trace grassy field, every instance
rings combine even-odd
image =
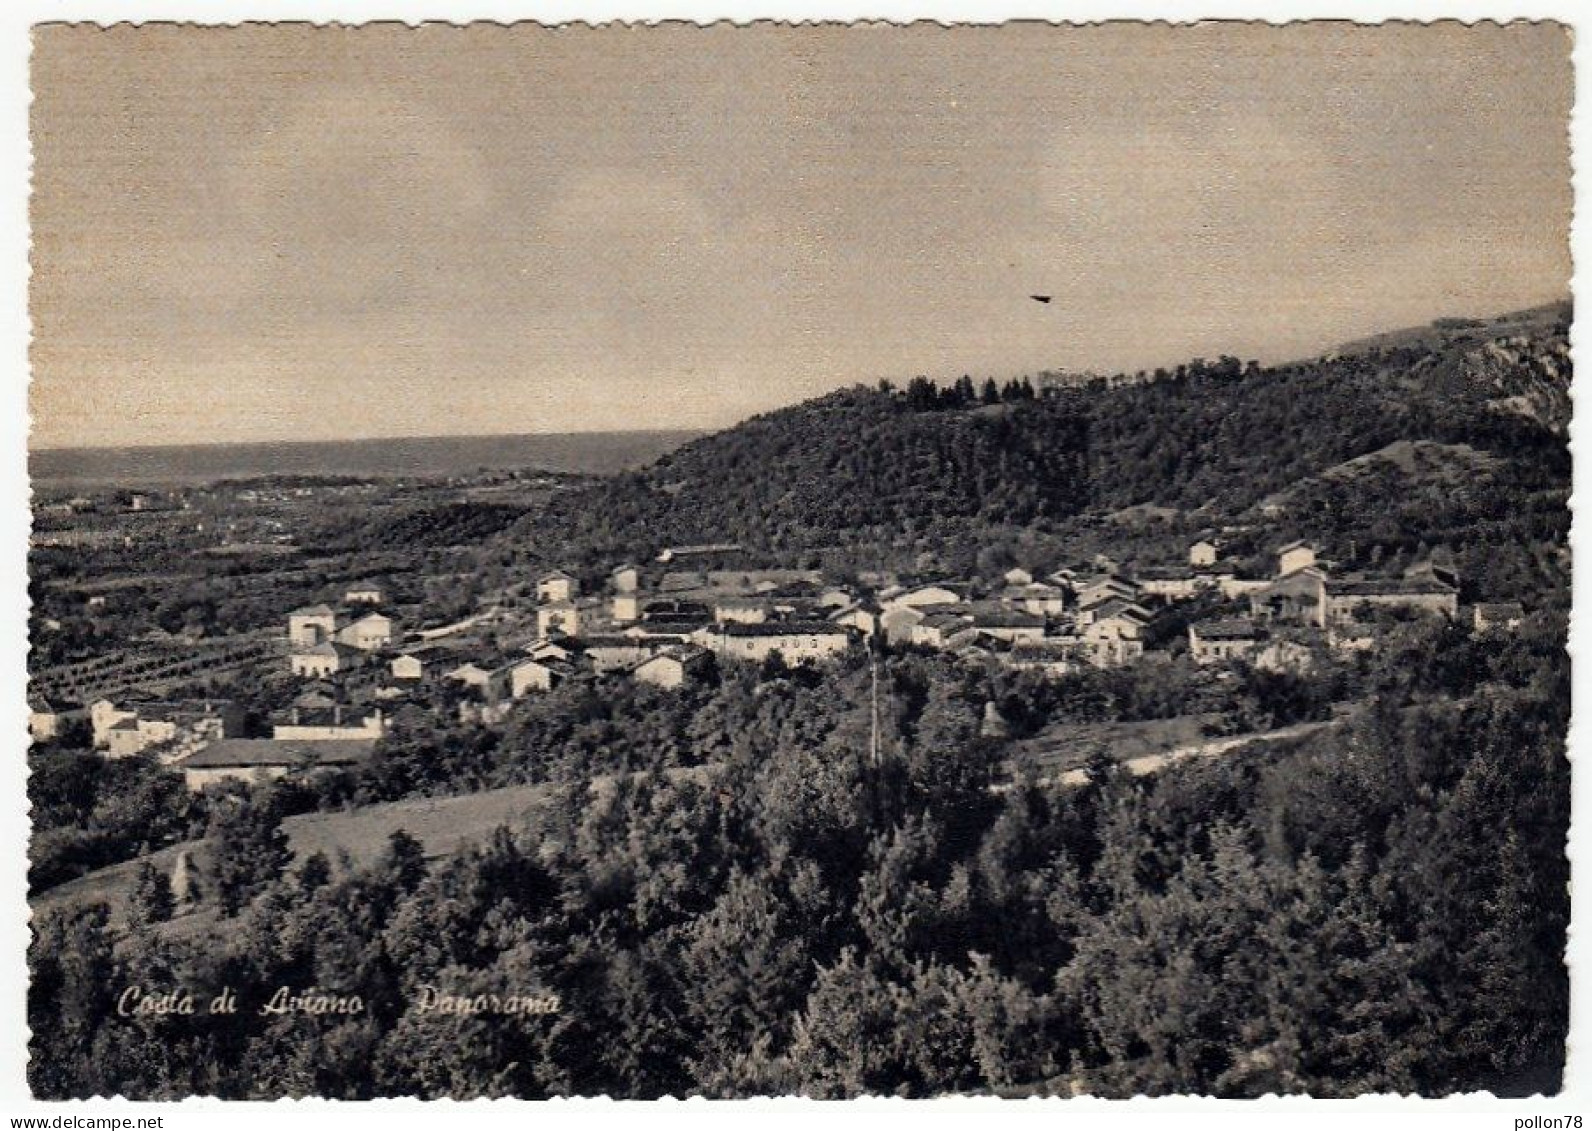
[[[314,813],[290,817],[283,824],[294,854],[300,859],[320,850],[332,858],[344,851],[357,863],[367,863],[380,853],[391,833],[401,828],[420,841],[431,858],[447,856],[466,844],[483,840],[499,825],[516,823],[541,802],[547,790],[541,786],[516,786],[456,797],[412,799],[342,812]],[[111,908],[112,924],[123,925],[128,894],[139,860],[112,865],[46,891],[31,902],[35,914],[100,900]],[[166,848],[145,858],[169,874],[181,852],[187,851],[203,877],[208,865],[208,844],[201,839]]]
[[[521,785],[450,797],[408,799],[345,811],[309,813],[290,817],[282,822],[292,850],[298,860],[320,851],[334,861],[345,852],[355,865],[370,863],[383,851],[392,832],[402,829],[421,842],[429,859],[448,857],[467,845],[484,841],[498,826],[519,824],[547,798],[547,785]],[[35,914],[95,902],[107,903],[113,926],[126,927],[126,906],[136,870],[144,858],[169,875],[181,853],[188,852],[202,884],[209,868],[209,842],[198,838],[137,859],[109,866],[45,891],[29,902]],[[168,934],[200,933],[215,921],[211,905],[202,902],[197,909],[180,916],[164,928]],[[713,766],[666,770],[667,778],[707,781],[715,771]],[[603,775],[593,779],[589,788],[599,796],[614,788],[618,775]]]

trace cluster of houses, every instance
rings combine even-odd
[[[441,678],[476,689],[486,708],[477,715],[488,718],[506,702],[549,689],[570,679],[617,673],[670,689],[711,672],[719,659],[762,662],[777,653],[790,664],[830,659],[859,643],[864,632],[851,617],[840,615],[857,608],[851,595],[825,586],[816,571],[772,570],[668,571],[644,588],[640,568],[625,564],[610,572],[604,593],[584,594],[579,579],[561,569],[546,573],[536,583],[535,635],[519,647],[516,654],[494,665],[471,660],[444,669]],[[425,679],[430,665],[456,652],[452,642],[434,642],[430,647],[407,650],[394,661],[394,676]]]
[[[1343,653],[1375,649],[1388,617],[1435,616],[1453,619],[1459,616],[1459,580],[1450,554],[1439,550],[1395,576],[1337,575],[1309,542],[1294,541],[1277,548],[1275,573],[1263,578],[1241,577],[1214,538],[1200,538],[1189,547],[1186,566],[1088,572],[1062,570],[1038,580],[1022,568],[1006,572],[999,587],[975,599],[968,586],[954,582],[878,592],[877,632],[892,644],[917,646],[983,657],[1009,667],[1064,674],[1087,667],[1106,668],[1135,663],[1146,653],[1153,624],[1179,606],[1208,597],[1186,614],[1189,657],[1201,665],[1243,661],[1263,669],[1296,672],[1310,669],[1323,649]],[[1525,613],[1519,604],[1473,605],[1471,622],[1477,632],[1506,631],[1519,625]],[[1247,608],[1247,615],[1235,615],[1234,605]]]
[[[87,711],[96,747],[117,758],[154,748],[198,789],[227,779],[265,780],[311,764],[333,766],[360,761],[422,687],[464,720],[498,722],[514,702],[572,681],[616,674],[671,690],[710,676],[722,662],[822,663],[869,643],[946,651],[1016,669],[1056,674],[1133,664],[1144,656],[1160,619],[1183,607],[1189,657],[1197,664],[1247,663],[1271,670],[1308,671],[1325,649],[1346,653],[1375,647],[1380,614],[1458,617],[1458,581],[1450,557],[1437,553],[1395,577],[1340,576],[1304,541],[1279,547],[1272,577],[1241,577],[1213,537],[1189,546],[1186,566],[1124,570],[1104,561],[1095,570],[1061,570],[1039,579],[1023,568],[1008,570],[993,587],[950,581],[903,586],[883,577],[863,577],[857,586],[834,585],[813,569],[679,569],[718,547],[682,547],[648,566],[620,565],[591,593],[572,573],[553,569],[535,580],[533,613],[485,616],[399,638],[378,586],[350,587],[337,607],[321,604],[294,609],[287,617],[287,666],[304,686],[266,738],[243,738],[241,714],[233,704],[213,702],[94,703]],[[1478,604],[1471,609],[1476,631],[1508,631],[1525,616],[1519,604]],[[36,741],[54,736],[70,713],[37,703],[32,718]]]
[[[30,714],[30,731],[35,742],[57,737],[65,726],[81,719],[87,724],[91,743],[108,758],[117,760],[152,750],[161,762],[181,770],[190,788],[197,790],[228,778],[253,781],[279,777],[309,760],[328,766],[368,758],[387,721],[379,705],[354,706],[332,685],[319,683],[304,690],[272,724],[270,738],[245,738],[245,713],[240,704],[222,699],[96,701],[85,708],[34,701]]]
[[[321,603],[296,609],[288,614],[289,666],[294,675],[310,678],[325,678],[368,664],[371,658],[392,643],[394,626],[392,618],[381,611],[382,593],[378,587],[362,586],[346,591],[340,610]]]

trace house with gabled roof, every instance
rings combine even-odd
[[[335,610],[324,604],[316,604],[295,609],[288,614],[288,637],[291,646],[305,648],[312,647],[332,638],[337,631],[337,620]]]
[[[516,700],[534,692],[546,692],[574,677],[578,672],[576,666],[567,659],[549,655],[539,658],[534,657],[512,662],[507,667],[508,688],[510,696]]]
[[[1347,578],[1328,581],[1325,586],[1329,617],[1335,621],[1354,619],[1361,612],[1379,609],[1396,609],[1440,615],[1452,619],[1458,614],[1458,593],[1454,587],[1433,578]]]
[[[834,623],[854,629],[866,636],[872,636],[879,628],[879,612],[877,608],[865,603],[855,603],[838,609],[831,613],[828,619]]]
[[[1090,623],[1095,618],[1097,609],[1109,602],[1116,601],[1132,603],[1137,601],[1142,589],[1135,580],[1119,573],[1113,572],[1089,579],[1080,579],[1075,588],[1080,624]]]
[[[1248,593],[1252,618],[1263,621],[1304,624],[1320,627],[1326,625],[1328,610],[1327,581],[1325,572],[1312,565],[1296,569]]]
[[[1309,542],[1302,540],[1294,540],[1278,548],[1277,553],[1277,577],[1282,578],[1301,570],[1315,566],[1317,558],[1315,549]]]
[[[64,725],[72,720],[86,717],[86,709],[79,703],[53,699],[34,693],[28,697],[29,715],[29,732],[31,740],[36,743],[53,740],[61,735]]]
[[[92,704],[89,712],[96,747],[103,747],[111,758],[127,757],[158,746],[165,757],[174,757],[205,741],[241,734],[245,714],[239,705],[229,700],[211,699],[130,701],[119,707],[106,698]]]
[[[952,606],[940,611],[930,612],[919,622],[913,626],[910,639],[916,645],[940,649],[946,648],[952,636],[972,626],[971,613],[963,606]]]
[[[703,677],[711,668],[713,660],[712,653],[701,647],[687,644],[667,648],[639,662],[630,669],[633,678],[666,689],[673,690],[692,680]]]
[[[780,621],[760,624],[728,623],[704,629],[705,638],[697,641],[728,658],[759,662],[778,651],[787,663],[796,664],[805,660],[824,660],[840,654],[852,646],[854,634],[846,627],[826,621]]]
[[[1188,637],[1191,659],[1198,664],[1220,663],[1248,656],[1258,648],[1264,639],[1263,629],[1252,620],[1243,618],[1227,618],[1189,624]]]
[[[915,629],[929,614],[923,609],[909,605],[887,605],[878,618],[879,628],[887,640],[893,643],[910,643]]]
[[[292,674],[301,678],[322,679],[363,665],[368,659],[367,653],[351,646],[333,641],[324,641],[319,644],[289,653],[289,666]]]
[[[1154,616],[1138,604],[1113,598],[1095,607],[1091,619],[1081,627],[1083,640],[1096,666],[1105,667],[1119,666],[1138,660],[1144,654],[1146,630]]]
[[[1020,609],[1014,609],[995,603],[977,602],[969,605],[969,623],[975,629],[992,637],[1010,642],[1021,640],[1036,640],[1042,638],[1046,631],[1046,618]]]
[[[556,634],[575,636],[580,634],[584,619],[591,611],[591,606],[572,600],[558,600],[539,605],[537,609],[537,634],[541,637],[550,637]]]
[[[1214,566],[1219,559],[1222,547],[1212,538],[1200,538],[1190,545],[1188,552],[1188,564],[1195,568],[1208,568]]]
[[[348,739],[377,739],[385,732],[385,716],[379,708],[368,705],[360,705],[319,694],[315,696],[302,696],[281,716],[273,722],[272,737],[279,740],[325,741]]]
[[[393,680],[412,683],[422,680],[425,675],[425,659],[414,652],[406,652],[391,660],[390,671]]]
[[[1064,613],[1067,606],[1066,591],[1062,587],[1045,582],[1031,582],[1020,586],[1006,586],[995,593],[994,600],[1013,608],[1017,608],[1038,616],[1055,616]]]
[[[375,739],[353,739],[318,741],[231,738],[212,741],[176,763],[189,790],[195,792],[226,781],[257,783],[278,780],[291,774],[309,774],[321,769],[335,769],[358,764],[368,759],[374,751]]]
[[[639,591],[640,583],[640,572],[638,567],[629,563],[623,563],[610,571],[609,580],[614,593],[619,594],[633,594]]]
[[[536,595],[539,603],[564,603],[573,602],[579,593],[579,583],[577,577],[561,569],[553,569],[541,575],[536,582]]]
[[[372,610],[355,616],[335,633],[334,641],[367,652],[379,651],[392,641],[393,627],[392,618],[380,612]]]
[[[587,635],[582,638],[583,654],[593,671],[599,674],[616,671],[625,671],[667,647],[682,641],[676,640],[662,641],[639,636],[620,634]]]

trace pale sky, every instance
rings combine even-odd
[[[1437,316],[1492,314],[1563,297],[1568,288],[1570,36],[1556,26],[1116,26],[1097,28],[577,28],[43,28],[34,33],[34,447],[718,426],[849,383],[1070,369],[1132,369],[1222,353],[1280,361]]]

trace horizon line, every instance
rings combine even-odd
[[[398,442],[405,441],[527,438],[532,437],[683,434],[706,435],[732,428],[747,421],[813,399],[807,398],[768,406],[712,427],[572,428],[554,431],[404,434],[307,439],[274,438],[144,444],[96,443],[58,444],[34,447],[30,437],[24,449],[28,457],[45,453],[100,451],[149,451],[252,446]],[[1262,364],[1268,368],[1301,364],[1335,355],[1338,351],[1382,337],[1431,329],[1446,318],[1464,318],[1484,323],[1503,321],[1567,304],[1573,320],[1576,297],[1572,289],[1538,302],[1486,314],[1440,315],[1424,323],[1386,324],[1322,348],[1320,352]],[[854,380],[813,395],[822,396],[850,387],[873,388],[875,381]],[[1106,377],[1153,372],[1153,367],[1095,373]],[[1030,370],[1014,376],[1027,380],[1042,377],[1047,370]],[[901,388],[909,378],[896,377],[886,379]],[[1094,373],[1091,368],[1071,372]]]
[[[39,446],[27,445],[27,456],[51,453],[97,451],[167,451],[184,449],[259,446],[310,446],[326,444],[338,444],[462,440],[517,439],[538,437],[686,434],[706,434],[716,429],[675,427],[660,428],[604,428],[588,429],[574,428],[558,431],[532,432],[443,433],[359,436],[313,439],[264,439],[199,441],[147,444],[74,444]]]

